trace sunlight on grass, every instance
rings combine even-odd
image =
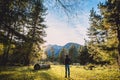
[[[33,66],[21,67],[0,67],[0,80],[65,80],[64,76],[65,74],[64,65],[51,65],[51,68],[49,69],[44,69],[36,71],[33,70]],[[71,78],[68,80],[119,80],[120,77],[118,69],[114,68],[111,69],[107,68],[104,69],[103,67],[98,67],[93,70],[87,70],[82,67],[84,66],[71,66]]]

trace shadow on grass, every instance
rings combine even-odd
[[[41,75],[39,76],[42,76],[43,80],[57,80],[59,79],[52,74],[51,75],[45,72],[43,72],[39,74]],[[52,75],[53,75],[53,76],[52,77]]]
[[[0,80],[34,80],[34,76],[29,76],[26,74],[21,74],[23,75],[19,74],[15,73],[17,74],[0,74]]]
[[[4,66],[0,67],[0,71],[9,71],[7,70],[12,71],[16,71],[14,70],[20,67],[18,66],[5,66],[3,67]]]
[[[8,80],[12,79],[12,77],[11,79],[12,74],[0,74],[0,80]],[[14,80],[15,79],[13,79],[13,80]]]

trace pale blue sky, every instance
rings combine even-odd
[[[49,27],[46,29],[47,37],[43,38],[48,42],[44,43],[47,45],[48,44],[55,44],[63,46],[64,45],[69,42],[71,42],[78,43],[83,45],[84,43],[84,39],[87,39],[87,34],[86,36],[87,29],[89,26],[89,17],[90,11],[93,7],[94,8],[97,10],[97,4],[100,2],[106,1],[104,0],[83,0],[83,2],[80,1],[82,0],[76,0],[78,2],[74,3],[75,2],[71,3],[68,3],[72,5],[72,9],[68,12],[68,16],[69,15],[72,17],[68,17],[66,13],[63,11],[66,11],[61,8],[63,7],[59,7],[59,3],[57,6],[55,2],[54,1],[56,0],[44,0],[47,2],[44,4],[49,4],[46,6],[48,9],[48,15],[46,17],[46,22],[45,24]],[[70,0],[73,1],[74,1],[74,0]],[[53,3],[51,4],[48,3]],[[64,3],[64,0],[63,1]]]

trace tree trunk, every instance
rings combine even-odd
[[[2,56],[1,65],[4,66],[6,65],[8,58],[7,60],[8,56],[8,52],[7,54],[8,50],[7,47],[9,46],[6,44],[4,44],[4,51]]]
[[[6,43],[2,43],[4,44],[4,52],[2,58],[1,65],[4,66],[7,64],[8,60],[8,56],[10,49],[12,40],[12,36],[14,35],[9,36],[11,35],[9,35],[9,31],[7,35]],[[10,40],[9,38],[10,37]]]
[[[120,29],[118,27],[117,31],[118,43],[118,59],[117,60],[119,68],[120,68]]]
[[[34,66],[34,70],[47,69],[51,68],[50,67],[50,64],[35,64]]]
[[[10,50],[11,44],[10,43],[3,46],[6,47],[4,49],[4,53],[3,53],[1,65],[5,66],[7,64],[8,60],[8,55]]]
[[[29,46],[27,47],[29,48],[25,56],[25,64],[23,64],[27,66],[30,65],[30,53],[31,55],[33,48],[32,50],[33,46],[33,43],[29,42],[28,41]]]

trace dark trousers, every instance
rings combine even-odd
[[[68,77],[66,76],[70,77],[70,67],[67,63],[67,65],[65,65],[65,77]]]

